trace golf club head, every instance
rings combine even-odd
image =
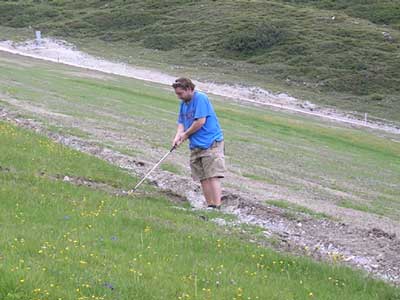
[[[131,195],[136,192],[136,188],[132,189],[128,191],[127,192],[128,195]]]
[[[132,189],[127,191],[123,190],[121,191],[120,195],[123,196],[129,196],[135,193],[137,193],[135,189]]]

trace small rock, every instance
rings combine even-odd
[[[304,109],[308,109],[308,110],[312,111],[316,109],[316,105],[308,101],[304,101],[306,102],[300,104],[299,106]]]
[[[371,264],[371,266],[370,264],[371,268],[376,269],[380,266],[376,264]]]
[[[383,35],[385,40],[391,43],[393,43],[395,41],[393,37],[392,37],[390,33],[386,32],[382,32]]]

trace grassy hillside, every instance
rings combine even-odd
[[[281,200],[300,201],[312,208],[319,208],[324,205],[343,206],[386,216],[398,221],[400,214],[400,203],[398,197],[400,190],[400,144],[390,139],[377,136],[368,132],[289,114],[274,112],[262,108],[248,107],[228,102],[218,97],[211,97],[224,130],[229,170],[237,176],[242,176],[243,181],[232,183],[235,187],[246,191],[250,182],[245,181],[245,177],[252,179],[259,185],[262,195],[278,189]],[[26,107],[28,114],[65,132],[92,140],[131,155],[155,160],[159,154],[149,158],[148,149],[168,150],[172,136],[176,129],[176,116],[179,102],[171,90],[166,91],[165,87],[127,78],[102,74],[6,54],[0,56],[0,103],[5,105]],[[163,168],[188,176],[187,147],[183,147],[173,155],[176,159]],[[6,99],[15,99],[14,105],[8,103]],[[40,107],[39,111],[29,111],[33,107]],[[51,115],[57,112],[61,117]]]
[[[68,149],[45,138],[0,121],[0,181],[0,298],[4,300],[29,299],[249,299],[379,299],[395,300],[400,298],[399,290],[379,282],[364,278],[361,274],[345,268],[314,263],[306,259],[285,256],[240,240],[237,236],[225,233],[215,225],[205,222],[194,212],[178,210],[162,196],[155,194],[151,197],[116,197],[106,193],[56,180],[56,175],[64,175],[84,177],[120,188],[135,180],[122,171],[90,156]]]
[[[96,53],[128,61],[184,65],[182,71],[207,78],[257,84],[277,91],[288,91],[296,95],[306,97],[316,102],[369,113],[376,116],[400,121],[400,80],[399,73],[400,65],[399,0],[388,1],[328,1],[286,0],[264,1],[125,1],[120,0],[104,2],[99,0],[83,1],[20,1],[4,1],[0,3],[0,25],[17,28],[31,26],[50,35],[62,37],[93,49]],[[101,42],[108,42],[100,48]]]
[[[308,5],[312,7],[334,11],[342,11],[351,16],[368,20],[376,24],[388,25],[396,29],[400,29],[400,2],[391,0],[366,0],[362,1],[356,0],[334,0],[336,1],[328,0],[283,0],[283,1],[291,4]]]

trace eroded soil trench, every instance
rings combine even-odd
[[[253,194],[246,191],[241,191],[233,187],[224,189],[223,200],[223,211],[235,215],[237,220],[230,223],[221,219],[217,222],[222,226],[230,227],[245,223],[261,227],[267,242],[272,236],[276,242],[268,245],[278,249],[297,254],[305,254],[317,259],[338,262],[365,270],[372,275],[400,286],[400,251],[399,224],[392,222],[367,217],[368,213],[354,212],[350,217],[340,221],[329,218],[316,218],[307,214],[296,212],[289,213],[284,209],[268,205],[261,201]],[[45,125],[38,121],[20,116],[27,113],[39,115],[60,124],[60,115],[55,116],[45,110],[34,111],[33,107],[11,106],[6,108],[0,106],[0,119],[48,136],[53,140],[69,147],[95,156],[120,167],[137,176],[143,176],[153,165],[160,153],[156,152],[152,157],[135,156],[124,154],[100,145],[100,139],[96,141],[65,134],[56,133],[46,129]],[[150,176],[149,181],[161,190],[176,199],[183,201],[189,201],[194,209],[201,209],[203,205],[203,199],[199,185],[191,180],[187,175],[178,175],[159,169]],[[68,181],[73,184],[84,185],[119,195],[123,195],[124,191],[82,178],[76,178],[70,177],[66,174],[60,174],[51,179]],[[357,222],[350,222],[351,218],[360,220]],[[80,120],[74,119],[75,125]],[[6,170],[0,170],[0,172],[9,172]],[[151,152],[153,149],[145,149]]]

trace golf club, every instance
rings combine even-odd
[[[145,180],[162,162],[176,149],[177,145],[175,145],[159,160],[145,176],[140,180],[132,190],[128,191],[128,194],[130,194],[136,191],[137,189]]]

